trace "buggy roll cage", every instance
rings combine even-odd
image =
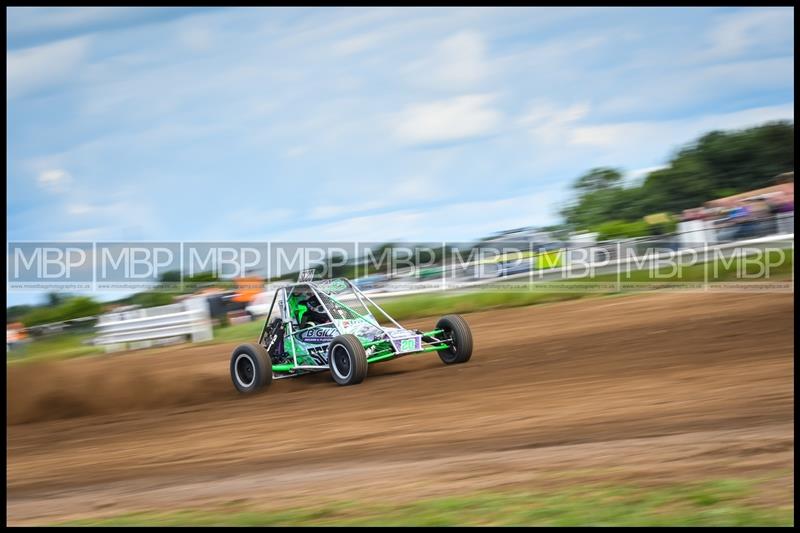
[[[333,326],[339,335],[346,334],[337,320],[344,320],[334,316],[328,304],[332,302],[337,306],[337,311],[340,306],[356,316],[355,320],[362,320],[379,330],[382,334],[380,339],[362,343],[365,348],[370,348],[373,354],[368,356],[368,363],[391,358],[408,353],[420,353],[445,349],[449,347],[451,342],[449,339],[441,340],[434,336],[444,332],[438,328],[428,332],[417,332],[422,334],[423,348],[417,352],[400,352],[392,342],[393,338],[387,330],[380,325],[367,304],[370,304],[399,329],[405,329],[382,308],[359,289],[348,278],[335,278],[324,281],[330,284],[337,281],[343,283],[351,289],[366,312],[362,314],[327,292],[314,281],[303,281],[277,289],[266,317],[265,323],[258,340],[258,344],[264,345],[264,340],[276,302],[281,306],[281,321],[287,329],[284,336],[289,338],[293,364],[273,364],[273,372],[313,371],[329,369],[329,365],[314,365],[298,364],[295,336],[304,331],[321,326]],[[292,309],[290,308],[289,299],[298,287],[307,287],[324,309],[329,321],[325,323],[294,330]]]

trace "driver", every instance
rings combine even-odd
[[[307,310],[303,317],[303,323],[302,327],[309,327],[317,325],[321,325],[329,322],[328,316],[323,306],[316,296],[312,294],[308,298],[304,303],[307,308]]]

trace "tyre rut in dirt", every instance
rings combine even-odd
[[[340,385],[352,385],[361,383],[366,376],[368,363],[366,353],[361,343],[356,336],[349,334],[345,334],[336,337],[331,343],[328,350],[328,360],[332,377]]]
[[[269,386],[272,381],[272,363],[269,355],[263,346],[256,344],[241,344],[233,351],[230,364],[231,377],[234,385],[239,392],[247,394],[252,393]]]
[[[436,325],[436,329],[442,329],[443,333],[436,336],[442,340],[449,339],[452,345],[446,349],[438,351],[440,359],[446,364],[453,364],[464,363],[468,361],[472,355],[473,341],[470,328],[466,321],[460,315],[446,315],[439,320]]]

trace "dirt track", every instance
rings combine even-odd
[[[783,473],[766,498],[791,503],[793,487],[793,299],[791,294],[671,294],[577,301],[467,315],[477,343],[470,363],[447,368],[432,354],[375,365],[362,386],[341,388],[324,375],[277,381],[263,396],[238,397],[228,379],[228,355],[232,346],[187,347],[41,365],[12,366],[9,370],[7,509],[9,523],[43,523],[78,516],[111,514],[140,509],[197,507],[205,502],[243,501],[286,508],[297,495],[310,504],[326,500],[365,498],[400,500],[494,487],[529,487],[590,481],[647,483]],[[429,326],[433,320],[408,322],[413,326]]]

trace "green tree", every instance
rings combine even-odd
[[[22,321],[25,326],[31,326],[59,322],[72,319],[95,316],[102,312],[102,305],[89,297],[78,296],[74,296],[61,300],[57,306],[38,306],[22,317]]]
[[[574,188],[585,192],[591,192],[609,189],[619,187],[623,177],[621,172],[617,169],[605,167],[599,167],[591,170],[578,178],[574,185]]]
[[[25,315],[34,309],[34,306],[30,305],[15,305],[7,308],[7,322],[13,322],[18,321]]]
[[[680,149],[670,159],[666,167],[649,174],[640,186],[623,187],[620,170],[610,168],[596,168],[579,177],[573,186],[577,193],[576,200],[561,211],[565,221],[572,229],[587,229],[609,221],[636,221],[649,214],[660,212],[678,213],[684,209],[699,206],[709,200],[771,185],[778,174],[794,169],[794,131],[792,122],[771,122],[754,128],[732,131],[712,131]]]
[[[649,225],[642,220],[638,221],[629,222],[618,220],[611,220],[598,225],[591,229],[598,233],[598,239],[600,241],[613,239],[639,237],[648,235],[650,231]]]
[[[159,281],[163,283],[176,283],[181,281],[181,272],[176,270],[174,270],[165,272],[160,276]]]
[[[54,307],[59,305],[66,300],[67,296],[63,294],[55,292],[49,292],[46,297],[48,305]]]
[[[132,305],[139,305],[146,308],[171,304],[174,300],[174,294],[169,292],[155,291],[145,291],[133,294],[130,303]]]
[[[200,272],[192,276],[186,278],[186,283],[205,283],[212,284],[220,281],[218,276],[213,273],[209,271],[207,272]]]

